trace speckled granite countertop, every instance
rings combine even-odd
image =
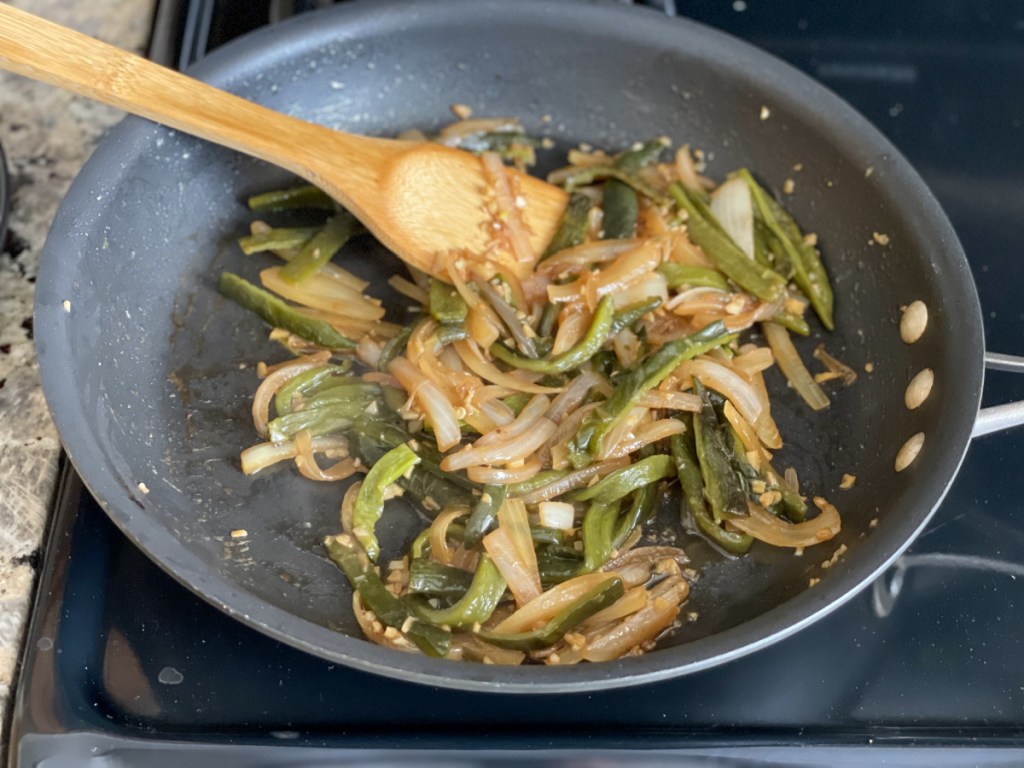
[[[0,138],[11,175],[13,197],[7,236],[0,253],[0,729],[4,722],[31,598],[55,480],[59,443],[40,388],[32,337],[32,302],[39,255],[57,208],[74,176],[106,129],[121,119],[121,113],[42,85],[0,71]],[[127,49],[141,51],[148,37],[155,0],[96,0],[72,2],[65,0],[13,0],[13,5]]]

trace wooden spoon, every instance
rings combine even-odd
[[[410,265],[443,278],[437,256],[456,248],[482,253],[491,241],[490,218],[484,207],[488,187],[481,161],[470,153],[430,143],[400,141],[347,134],[281,114],[0,2],[0,67],[54,85],[278,165],[320,187],[352,212],[378,239]],[[540,254],[552,236],[566,204],[566,192],[535,178],[518,173],[518,191],[527,202],[522,214],[534,252]],[[533,264],[517,265],[520,275],[529,272]]]

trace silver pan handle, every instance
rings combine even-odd
[[[1024,401],[1007,404],[980,409],[972,433],[972,438],[976,438],[1013,427],[1024,425]],[[985,365],[986,369],[1018,373],[1024,373],[1024,357],[985,352]]]

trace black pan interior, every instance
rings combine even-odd
[[[283,359],[258,321],[216,295],[216,277],[225,268],[253,278],[266,261],[244,258],[232,243],[248,226],[245,196],[289,181],[279,170],[141,120],[129,118],[105,140],[72,188],[50,235],[38,284],[36,328],[46,394],[72,460],[115,521],[162,566],[207,599],[264,631],[327,658],[410,679],[457,687],[539,691],[622,685],[673,675],[727,660],[800,627],[854,592],[900,552],[945,493],[965,450],[981,387],[981,322],[973,283],[953,232],[923,183],[879,133],[823,88],[759,51],[698,25],[606,3],[355,3],[304,17],[229,45],[196,69],[194,74],[275,109],[350,131],[389,136],[406,127],[435,128],[451,120],[450,104],[466,103],[479,115],[518,115],[533,133],[556,140],[549,163],[582,140],[612,150],[661,134],[703,149],[713,178],[747,165],[776,191],[790,178],[796,189],[785,201],[806,229],[817,232],[836,287],[838,330],[800,343],[806,358],[819,342],[861,373],[854,387],[833,390],[833,407],[814,415],[773,375],[774,411],[787,443],[777,463],[797,467],[803,489],[832,499],[844,515],[840,537],[802,555],[758,545],[747,559],[724,560],[699,542],[683,541],[703,570],[688,608],[700,616],[646,657],[590,667],[506,669],[447,663],[392,653],[363,641],[351,615],[349,588],[317,543],[338,528],[339,486],[312,483],[287,470],[250,481],[239,471],[238,452],[255,441],[248,414],[257,361]],[[366,239],[346,251],[346,266],[381,285],[398,262]],[[403,547],[423,522],[396,500],[385,514],[385,553]],[[930,328],[920,343],[907,347],[898,337],[899,307],[919,298],[931,311]],[[935,370],[936,388],[924,408],[908,413],[902,392],[912,375],[925,366]],[[892,463],[901,443],[922,430],[928,439],[913,468],[897,476]],[[827,572],[820,565],[841,545],[849,549]],[[836,489],[844,472],[858,477],[851,491]]]

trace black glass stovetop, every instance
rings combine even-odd
[[[1024,465],[1024,431],[984,437],[975,443],[952,490],[928,529],[882,580],[830,616],[787,640],[736,662],[678,680],[606,693],[534,696],[470,694],[403,683],[333,665],[268,639],[207,605],[169,578],[115,529],[68,466],[64,469],[18,688],[9,760],[11,766],[148,766],[447,765],[502,765],[527,759],[543,765],[1024,765],[1024,506],[1017,483]],[[1024,300],[1019,287],[1024,271],[1024,4],[946,1],[928,4],[927,14],[884,0],[843,5],[737,0],[733,2],[658,3],[749,40],[805,70],[848,99],[898,145],[937,194],[962,240],[981,294],[989,349],[1024,354]],[[217,2],[164,0],[158,9],[153,56],[169,64],[185,62],[246,29],[324,2]],[[986,403],[1024,398],[1024,382],[1009,374],[989,373]]]

